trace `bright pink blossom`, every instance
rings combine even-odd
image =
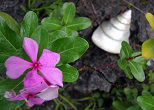
[[[41,76],[39,74],[38,75],[36,71],[32,70],[33,71],[28,72],[26,76],[23,81],[24,83],[24,89],[20,90],[18,95],[16,95],[16,93],[14,91],[10,92],[6,91],[4,95],[4,97],[11,101],[20,100],[24,100],[26,101],[26,105],[30,107],[31,107],[35,104],[41,104],[45,101],[51,100],[58,97],[58,91],[59,87],[57,86],[52,85],[48,82]]]
[[[58,88],[60,87],[56,86],[51,86],[47,88],[44,89],[43,86],[45,87],[45,85],[44,85],[45,83],[43,83],[34,87],[29,88],[20,90],[18,95],[16,95],[14,91],[10,92],[6,91],[4,95],[4,97],[11,101],[20,100],[24,100],[26,101],[26,105],[30,107],[31,107],[35,104],[39,104],[39,105],[43,103],[45,101],[51,100],[58,97]],[[43,87],[40,87],[41,86]],[[41,89],[38,89],[39,88]],[[42,89],[44,90],[41,90]]]
[[[62,72],[57,68],[55,68],[56,64],[60,61],[60,55],[54,52],[49,51],[51,50],[44,49],[42,54],[39,60],[37,62],[38,46],[37,42],[33,40],[30,38],[24,38],[23,47],[25,51],[32,61],[32,63],[24,60],[15,56],[12,56],[6,60],[5,65],[6,69],[6,73],[9,78],[15,79],[21,76],[24,72],[26,70],[29,68],[32,68],[32,72],[33,71],[37,72],[38,69],[42,74],[45,79],[53,85],[58,85],[63,86],[62,79]],[[30,73],[29,76],[31,76]],[[42,77],[37,77],[40,78]],[[24,83],[26,83],[25,81]],[[30,84],[32,84],[31,82]]]

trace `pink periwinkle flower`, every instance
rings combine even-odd
[[[41,104],[45,101],[51,100],[58,97],[58,91],[59,87],[54,85],[52,85],[48,82],[47,84],[47,82],[43,77],[38,74],[37,73],[37,72],[33,70],[29,72],[28,72],[26,76],[23,81],[24,83],[24,88],[21,90],[20,90],[18,95],[16,95],[16,93],[14,91],[10,92],[6,91],[4,95],[4,97],[11,101],[20,100],[24,100],[26,101],[26,105],[29,107],[31,107],[35,104]]]
[[[37,72],[38,69],[42,74],[44,79],[51,83],[53,85],[58,85],[63,86],[62,79],[62,72],[57,68],[55,68],[56,64],[60,61],[60,55],[54,52],[49,51],[51,50],[44,49],[42,54],[39,60],[37,62],[38,46],[37,42],[33,40],[30,38],[24,38],[23,47],[25,51],[32,61],[33,62],[29,62],[15,56],[12,56],[6,60],[5,64],[6,70],[6,74],[9,78],[14,79],[15,79],[21,76],[24,72],[26,70],[29,68],[32,68],[32,72],[33,71]],[[34,83],[30,83],[30,85],[32,84],[36,85]],[[40,78],[42,77],[37,77]]]

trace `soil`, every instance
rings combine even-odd
[[[131,32],[130,39],[130,43],[134,50],[135,49],[139,49],[140,51],[142,43],[148,39],[154,37],[154,31],[150,31],[150,26],[145,17],[144,14],[139,11],[122,0],[67,0],[70,2],[74,2],[76,6],[77,10],[77,12],[76,16],[89,17],[92,21],[92,26],[89,28],[85,30],[81,31],[79,31],[80,36],[86,39],[89,43],[90,47],[82,57],[73,63],[70,64],[72,65],[78,69],[89,66],[103,66],[109,64],[114,64],[119,57],[119,55],[112,54],[108,53],[94,45],[91,39],[92,34],[97,27],[104,21],[108,20],[112,17],[114,17],[123,12],[126,10],[131,9],[132,11]],[[70,83],[65,83],[65,91],[61,93],[67,97],[77,99],[92,95],[95,92],[99,92],[101,93],[106,92],[110,92],[113,87],[125,87],[132,83],[125,75],[121,69],[119,67],[115,66],[115,67],[100,69],[101,73],[97,71],[93,70],[87,70],[79,71],[79,78],[76,82]],[[19,22],[21,22],[25,14],[25,13],[20,7],[21,3],[22,4],[26,5],[27,0],[1,0],[0,9],[0,10],[9,14]],[[144,12],[149,12],[154,14],[154,4],[153,0],[126,0],[132,3]],[[54,110],[55,104],[53,101],[49,101],[51,102],[46,102],[40,106],[35,106],[31,109],[33,110]],[[105,101],[110,100],[105,106],[106,106],[111,109],[112,109],[112,99],[105,99],[107,100]],[[78,106],[77,105],[78,109],[82,109],[86,107],[89,102],[85,101],[86,102],[81,105],[83,106]]]

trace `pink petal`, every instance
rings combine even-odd
[[[41,82],[41,83],[33,87],[25,88],[25,90],[29,93],[34,94],[39,92],[49,87],[46,83],[47,82]]]
[[[56,65],[60,60],[60,55],[54,52],[52,52],[46,49],[44,49],[42,54],[39,60],[39,62],[43,65],[41,66],[51,67],[55,67]]]
[[[55,84],[59,85],[63,87],[62,78],[62,72],[57,68],[50,68],[43,67],[39,68],[39,69],[43,75],[45,79],[49,82],[54,85],[57,85]]]
[[[39,105],[43,103],[45,101],[40,98],[29,98],[28,100],[29,102],[26,102],[26,105],[29,107],[31,107],[35,104],[39,104]],[[29,104],[30,103],[30,106]]]
[[[25,100],[27,98],[28,94],[29,93],[22,91],[24,92],[20,93],[16,96],[8,99],[11,101],[18,100]]]
[[[39,84],[44,81],[44,78],[38,74],[37,75],[37,70],[33,70],[29,72],[28,72],[25,77],[23,81],[24,83],[24,88],[33,87]]]
[[[33,63],[37,61],[38,47],[38,45],[36,41],[31,39],[32,38],[24,38],[23,47],[28,56],[30,57]]]
[[[44,100],[51,100],[58,97],[58,91],[59,87],[57,86],[50,86],[50,87],[42,91],[40,91],[42,92],[37,95]]]
[[[6,70],[6,74],[9,78],[14,79],[18,78],[19,77],[23,74],[26,69],[27,71],[27,69],[32,67],[32,64],[31,63],[24,60],[20,58],[13,56],[12,56],[6,60],[5,64]]]
[[[16,94],[14,90],[11,92],[7,91],[4,93],[4,97],[8,99],[16,96]]]

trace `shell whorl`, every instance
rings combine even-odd
[[[130,35],[130,30],[131,14],[131,10],[129,10],[123,13],[124,14],[119,15],[116,17],[110,19],[110,21],[106,21],[101,24],[95,31],[93,34],[92,39],[92,40],[96,45],[102,49],[107,51],[111,53],[120,53],[121,46],[121,42],[124,40],[128,42],[129,42],[128,39]]]

